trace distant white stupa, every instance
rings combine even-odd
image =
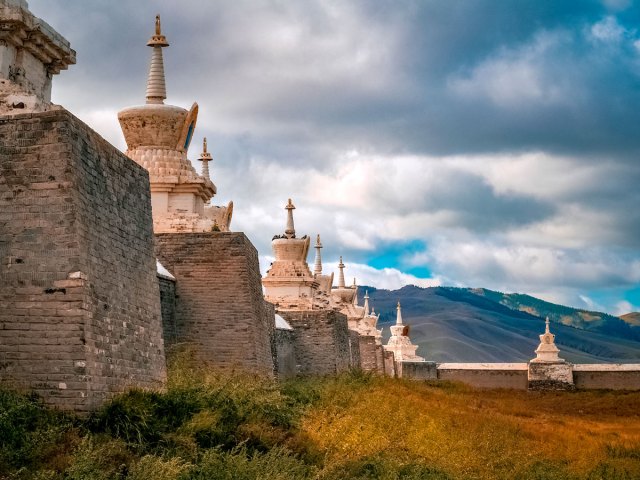
[[[530,362],[543,363],[563,363],[566,361],[558,356],[560,351],[555,344],[555,334],[550,333],[549,322],[549,317],[546,317],[545,326],[545,333],[539,336],[541,342],[535,352],[537,357]]]

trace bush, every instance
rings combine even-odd
[[[149,455],[142,457],[132,468],[126,480],[173,480],[188,479],[187,475],[191,466],[183,461],[179,458],[172,458],[167,460],[154,456]]]
[[[74,443],[73,426],[77,419],[45,407],[36,395],[25,396],[9,390],[0,390],[0,475],[6,474],[13,469],[31,469],[35,465],[49,461],[55,462],[54,457],[64,453],[64,449]]]
[[[211,449],[205,452],[199,464],[192,472],[190,478],[194,480],[303,480],[309,478],[314,478],[315,469],[307,465],[292,453],[281,447],[274,448],[265,453],[255,451],[251,452],[244,447],[237,447],[230,451],[224,451],[220,449]]]
[[[127,478],[129,466],[133,461],[133,456],[128,450],[123,442],[119,440],[114,440],[107,437],[86,437],[81,443],[74,453],[73,460],[66,472],[66,478],[69,480],[115,480]]]

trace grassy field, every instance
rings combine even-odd
[[[498,390],[481,391],[454,384],[429,384],[380,378],[354,373],[330,379],[302,379],[280,384],[268,380],[246,376],[227,376],[202,368],[194,368],[187,354],[173,360],[167,392],[161,393],[133,391],[119,397],[87,420],[44,408],[37,399],[0,389],[0,479],[156,480],[185,479],[275,479],[640,479],[640,393],[609,392],[537,393]]]

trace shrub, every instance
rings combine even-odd
[[[73,460],[66,472],[66,478],[69,480],[114,480],[123,479],[127,477],[129,466],[133,461],[133,456],[128,450],[123,442],[119,440],[114,440],[107,437],[85,437],[74,453]]]
[[[127,476],[127,480],[173,480],[188,479],[187,475],[191,466],[183,461],[179,458],[171,458],[166,460],[152,455],[146,455],[139,460],[131,469]]]
[[[279,447],[274,448],[265,453],[255,451],[251,452],[244,447],[237,447],[230,451],[224,451],[220,449],[211,449],[205,452],[199,464],[191,473],[191,479],[196,480],[301,480],[313,478],[315,469],[307,465],[286,449]]]

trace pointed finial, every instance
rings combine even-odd
[[[358,296],[358,288],[356,284],[356,278],[354,277],[352,286],[351,287],[352,290],[354,290],[354,294],[353,297],[352,302],[354,306],[358,306],[359,301]]]
[[[166,87],[162,52],[162,48],[169,46],[166,38],[161,32],[160,15],[156,15],[155,33],[146,45],[153,47],[152,57],[148,77],[146,93],[146,104],[163,104],[166,97]]]
[[[339,266],[338,264],[339,271],[338,288],[345,288],[345,284],[344,271],[345,266],[343,263],[343,258],[344,257],[340,256]]]
[[[550,332],[550,321],[548,316],[547,315],[545,322],[545,334],[549,334]]]
[[[293,204],[290,197],[287,204],[285,208],[287,211],[287,222],[286,227],[285,234],[287,238],[295,238],[295,232],[293,216],[293,211],[296,207]]]
[[[212,156],[207,150],[207,141],[205,136],[203,143],[203,151],[200,156],[199,161],[203,162],[202,172],[202,176],[208,180],[210,180],[210,175],[208,162],[212,160]]]
[[[316,249],[314,269],[314,275],[321,275],[322,273],[322,267],[321,250],[323,247],[321,243],[320,237],[319,233],[317,236],[317,240],[314,248]]]
[[[365,291],[364,302],[364,315],[365,317],[369,315],[369,299],[368,290]]]
[[[403,323],[401,311],[401,305],[399,301],[398,300],[397,307],[397,314],[396,325],[403,325]]]

